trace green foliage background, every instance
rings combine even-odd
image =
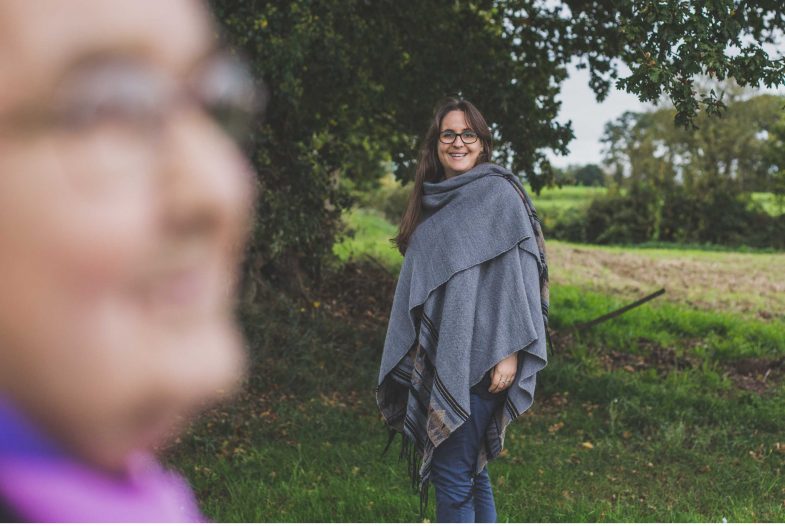
[[[265,81],[272,94],[265,119],[255,129],[252,155],[262,189],[256,228],[246,273],[251,281],[270,280],[288,283],[318,276],[339,226],[340,211],[351,204],[349,187],[369,187],[391,165],[399,181],[410,181],[419,138],[424,132],[436,101],[448,94],[461,94],[476,103],[493,125],[499,161],[523,175],[536,191],[554,177],[544,150],[564,152],[573,135],[569,123],[557,122],[559,92],[567,64],[574,59],[591,71],[590,85],[601,101],[613,82],[648,101],[668,97],[675,107],[675,121],[690,126],[701,108],[717,114],[724,106],[717,93],[694,84],[699,76],[733,77],[741,84],[782,84],[785,65],[761,48],[785,23],[779,2],[718,0],[703,2],[606,0],[549,2],[530,0],[417,0],[288,0],[212,1],[211,8],[224,27],[227,41],[250,61],[255,75]],[[629,77],[617,78],[621,63],[631,68]]]
[[[739,84],[782,85],[785,64],[761,48],[785,27],[785,13],[780,1],[545,0],[290,0],[211,1],[229,46],[242,53],[271,92],[267,113],[254,130],[250,151],[261,189],[255,230],[246,265],[250,296],[241,312],[253,353],[253,368],[242,397],[196,424],[166,457],[189,477],[208,516],[221,521],[415,521],[418,514],[402,466],[379,456],[386,437],[372,395],[399,255],[389,245],[407,190],[377,183],[389,171],[401,183],[410,183],[418,143],[438,98],[457,92],[475,102],[492,124],[499,160],[526,179],[535,193],[556,177],[544,154],[549,149],[564,153],[573,135],[570,124],[556,121],[566,65],[575,59],[590,71],[590,86],[601,101],[613,83],[647,101],[669,100],[674,109],[653,120],[701,127],[703,115],[727,110],[718,92],[697,82],[703,78],[735,78]],[[742,365],[773,367],[783,356],[782,319],[767,321],[678,305],[649,304],[560,346],[540,380],[537,404],[509,433],[508,453],[491,468],[501,521],[775,521],[785,516],[783,485],[785,392],[776,373],[744,378],[761,388],[755,391],[738,384]],[[619,307],[623,302],[601,290],[553,283],[552,326],[559,330]],[[662,195],[649,169],[642,173],[639,194],[622,187],[608,199],[629,196],[642,201],[617,220],[649,234],[650,192],[658,203]],[[581,196],[607,193],[602,189],[583,189],[553,199],[552,208],[569,207],[576,235],[586,235]],[[785,168],[785,128],[779,120],[763,153],[770,167]],[[637,116],[629,115],[618,131],[637,133]],[[303,284],[321,277],[333,288],[325,291]],[[611,213],[594,210],[599,222]],[[356,202],[374,210],[349,209]],[[622,64],[632,73],[619,79]],[[347,236],[333,244],[345,226]]]

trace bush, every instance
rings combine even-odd
[[[625,195],[614,192],[595,198],[586,211],[585,241],[591,243],[605,244],[612,243],[620,244],[641,243],[653,239],[655,216],[656,196],[650,189],[636,188]]]
[[[773,217],[757,206],[746,196],[724,191],[708,191],[698,196],[688,195],[680,186],[661,194],[651,187],[639,186],[624,194],[614,191],[594,198],[586,209],[575,208],[568,210],[546,223],[548,236],[555,239],[600,244],[639,244],[653,241],[660,242],[688,243],[785,249],[785,214]]]
[[[400,222],[408,201],[409,196],[412,190],[413,182],[402,186],[394,180],[393,175],[389,174],[382,178],[381,183],[378,187],[368,191],[359,193],[356,196],[357,202],[360,206],[377,210],[382,213],[386,220],[397,226]]]
[[[567,209],[558,214],[552,214],[555,218],[548,214],[541,218],[543,223],[544,234],[548,238],[558,239],[579,242],[585,242],[586,238],[586,209],[578,207]]]

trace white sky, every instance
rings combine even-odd
[[[572,126],[575,137],[569,144],[570,153],[566,156],[558,156],[549,151],[548,156],[553,165],[563,168],[570,164],[586,164],[590,163],[601,164],[602,157],[600,139],[605,123],[616,118],[626,111],[643,111],[652,106],[640,102],[636,96],[617,89],[612,85],[608,96],[602,103],[598,103],[594,94],[589,85],[589,69],[578,70],[571,64],[568,69],[568,77],[563,84],[560,98],[562,105],[557,121],[561,122],[572,121]]]
[[[618,117],[626,111],[646,111],[654,107],[650,104],[641,103],[636,96],[617,89],[612,85],[608,96],[602,103],[598,103],[593,92],[589,86],[589,73],[587,69],[578,70],[571,64],[568,69],[569,76],[562,85],[561,100],[562,104],[558,122],[572,121],[572,126],[575,137],[568,146],[570,153],[566,156],[558,156],[548,150],[548,157],[554,166],[563,168],[571,164],[586,164],[590,163],[601,164],[602,157],[600,140],[605,123]],[[764,47],[771,55],[776,49],[782,57],[785,44],[781,44],[778,48],[766,45]],[[623,77],[629,75],[629,70],[622,65],[619,69],[619,76]],[[761,89],[765,92],[785,94],[785,87],[778,90]]]

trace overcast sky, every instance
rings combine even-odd
[[[593,163],[600,164],[602,160],[600,138],[605,123],[616,118],[626,111],[642,111],[652,106],[638,101],[637,97],[612,87],[608,96],[602,103],[598,103],[593,92],[589,86],[589,73],[587,69],[579,70],[572,65],[568,68],[569,76],[562,86],[561,99],[562,105],[558,120],[564,122],[571,120],[575,138],[569,145],[570,153],[566,156],[557,156],[550,152],[549,158],[554,166],[565,167],[570,164],[584,164]]]
[[[575,138],[569,145],[570,154],[566,156],[557,156],[548,151],[548,156],[554,166],[563,168],[570,164],[586,164],[590,163],[601,164],[602,158],[600,138],[605,123],[618,117],[625,111],[646,111],[654,107],[650,104],[644,104],[638,101],[637,97],[615,88],[612,83],[611,90],[608,96],[602,103],[598,103],[593,92],[589,87],[589,73],[587,69],[577,70],[572,64],[568,69],[569,76],[562,86],[561,99],[562,105],[558,120],[564,122],[571,120]],[[762,47],[773,56],[785,57],[785,42],[777,46],[765,45]],[[777,90],[762,89],[761,92],[765,92],[785,94],[785,87]],[[618,75],[622,77],[629,74],[629,69],[622,65]]]

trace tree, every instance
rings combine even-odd
[[[769,191],[774,193],[780,209],[781,210],[785,209],[785,113],[781,113],[779,119],[767,130],[766,143],[763,155],[766,162],[769,168],[763,176],[765,182],[763,187]]]
[[[612,82],[648,101],[668,96],[676,109],[675,121],[689,126],[702,108],[715,115],[724,107],[717,94],[696,92],[694,80],[700,73],[722,79],[733,75],[741,84],[783,84],[783,61],[768,56],[761,46],[783,28],[783,9],[777,1],[713,0],[709,2],[608,0],[582,1],[496,0],[364,0],[212,1],[213,11],[224,25],[229,42],[250,60],[255,74],[266,81],[272,93],[266,119],[254,132],[253,156],[262,188],[257,225],[247,268],[252,279],[318,276],[322,255],[329,252],[341,209],[350,203],[342,181],[348,178],[360,186],[376,179],[383,161],[392,161],[399,180],[411,180],[418,136],[424,131],[435,100],[456,92],[475,102],[492,122],[499,159],[529,180],[536,192],[554,176],[544,152],[548,148],[564,154],[573,134],[569,123],[557,123],[559,89],[568,63],[576,57],[592,72],[590,84],[600,100],[606,96]],[[618,78],[621,63],[631,68],[631,76]],[[732,44],[739,48],[735,56],[727,51]]]
[[[767,137],[776,137],[776,123],[780,120],[785,99],[772,95],[763,95],[747,98],[745,93],[731,87],[729,101],[722,119],[716,120],[704,114],[695,119],[695,128],[687,129],[676,127],[673,122],[675,110],[667,107],[648,113],[626,113],[616,120],[606,124],[602,140],[605,145],[605,162],[628,183],[645,181],[661,191],[679,184],[689,195],[721,190],[733,193],[748,193],[754,191],[771,191],[767,183],[769,179],[771,142]]]
[[[751,191],[771,191],[768,186],[771,175],[769,156],[774,152],[771,141],[782,111],[783,99],[769,94],[745,99],[745,92],[730,86],[731,95],[723,118],[717,121],[703,114],[695,119],[695,128],[687,129],[676,127],[673,120],[674,108],[666,108],[644,113],[629,113],[605,126],[606,161],[618,175],[617,183],[626,189],[628,200],[620,196],[613,205],[618,209],[629,203],[629,208],[639,210],[643,223],[649,226],[651,238],[658,240],[723,243],[751,242],[751,228],[757,228],[755,243],[774,245],[774,240],[759,227],[770,222],[749,209]],[[606,227],[626,228],[611,220],[600,218],[595,221],[598,234]],[[596,215],[607,210],[596,208]]]
[[[583,186],[604,186],[605,182],[605,174],[599,166],[595,164],[587,164],[576,169],[574,173],[574,177],[576,184]]]

